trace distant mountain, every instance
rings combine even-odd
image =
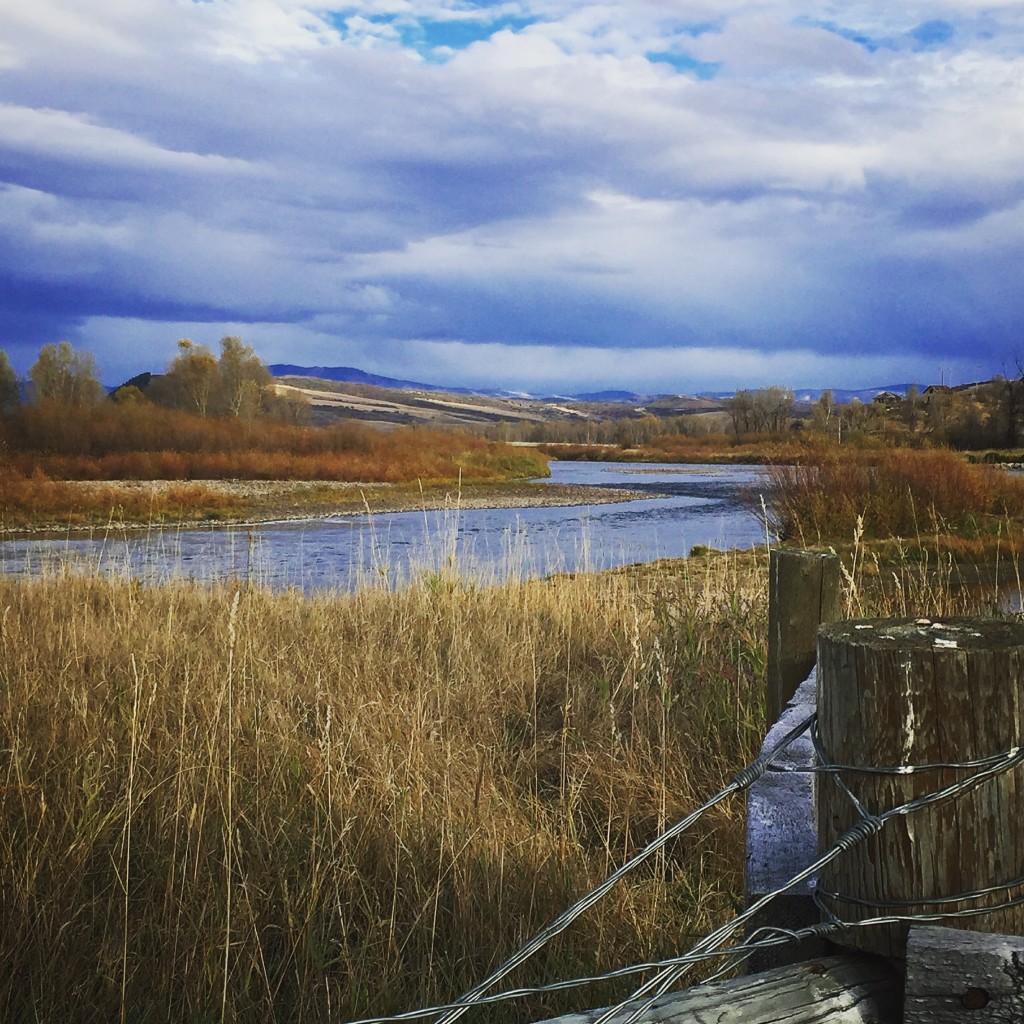
[[[477,395],[514,400],[561,402],[573,401],[599,403],[625,403],[634,405],[667,396],[661,395],[644,395],[624,390],[609,390],[567,395],[545,395],[505,389],[469,388],[424,383],[374,374],[352,367],[304,366],[278,363],[269,365],[268,369],[276,377],[293,376],[327,380],[343,383],[355,383],[400,390],[411,390],[457,394]]]
[[[853,401],[868,403],[877,395],[883,392],[891,392],[904,398],[912,384],[901,384],[859,389],[819,388],[794,389],[794,398],[797,403],[816,403],[827,389],[831,391],[834,401],[839,404],[847,404]],[[698,397],[724,400],[734,397],[736,391],[722,391],[720,392],[700,392]]]
[[[332,367],[316,366],[312,367],[289,364],[272,364],[267,367],[274,377],[295,376],[323,379],[344,383],[354,383],[370,385],[384,388],[465,394],[491,394],[495,392],[477,392],[467,388],[448,387],[400,379],[369,373],[353,367]]]
[[[343,383],[363,384],[392,389],[452,394],[475,395],[513,400],[560,402],[574,401],[579,402],[639,405],[675,396],[640,394],[625,390],[606,390],[568,395],[540,395],[504,389],[475,389],[425,383],[374,374],[352,367],[305,366],[279,363],[267,367],[275,377],[291,376],[322,379]],[[842,404],[857,400],[867,404],[879,393],[887,390],[904,397],[911,384],[899,384],[855,390],[851,389],[794,388],[794,399],[799,403],[813,403],[819,399],[824,390],[831,390],[835,402]],[[719,401],[733,398],[735,390],[700,392],[694,397]]]
[[[601,403],[617,403],[624,402],[632,404],[640,403],[653,396],[644,396],[630,391],[618,390],[606,390],[597,392],[577,394],[571,396],[572,400]]]

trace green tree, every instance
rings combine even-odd
[[[7,353],[0,348],[0,413],[20,404],[20,394],[17,376],[10,362]]]
[[[76,351],[69,342],[63,341],[58,344],[48,343],[41,348],[38,359],[29,372],[37,399],[50,399],[74,406],[86,406],[98,403],[104,396],[104,389],[97,379],[94,359],[90,353]]]

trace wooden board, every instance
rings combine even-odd
[[[766,696],[766,719],[769,726],[776,722],[800,685],[807,677],[816,662],[816,635],[819,624],[840,618],[840,563],[835,553],[782,549],[772,549],[769,563],[769,629]]]
[[[834,957],[812,961],[730,981],[712,983],[661,996],[641,1020],[642,1024],[898,1024],[901,1018],[901,982],[895,971],[882,961],[872,958]],[[556,1018],[544,1024],[592,1024],[606,1011],[595,1010]],[[623,1022],[631,1012],[628,1006],[612,1019],[616,1022]]]
[[[916,926],[910,929],[907,951],[907,972],[905,1006],[905,1024],[1001,1024],[1024,1021],[1024,937],[979,933],[932,926]]]

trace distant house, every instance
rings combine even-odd
[[[902,397],[896,393],[891,391],[881,391],[872,398],[872,405],[876,407],[880,407],[888,411],[898,408],[902,401]]]
[[[937,400],[941,400],[953,394],[954,390],[951,386],[941,385],[930,385],[923,390],[922,397],[925,404],[928,405]]]

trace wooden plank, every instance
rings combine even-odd
[[[957,763],[1004,753],[1017,745],[1024,730],[1024,624],[1007,620],[950,618],[939,620],[867,620],[826,625],[819,631],[818,704],[821,741],[833,763],[857,766],[889,766]],[[901,913],[959,910],[964,904],[955,899],[961,894],[1000,885],[1024,874],[1024,817],[1019,796],[1024,786],[1024,766],[1019,765],[948,801],[888,820],[882,830],[846,852],[821,872],[820,887],[850,897],[828,902],[841,919],[858,920],[888,913],[863,902],[897,902]],[[850,769],[843,779],[870,813],[879,814],[969,776],[969,771],[942,769],[903,774],[872,775]],[[819,846],[825,851],[858,820],[852,805],[839,788],[823,776],[817,787]],[[841,944],[896,958],[905,955],[906,925],[852,930],[837,940]],[[1024,906],[962,919],[962,928],[1013,933],[1024,931]],[[1006,899],[1004,890],[970,902],[970,907],[987,907]]]
[[[898,974],[884,961],[875,958],[833,957],[806,962],[735,980],[712,983],[661,996],[639,1020],[644,1024],[898,1024],[901,1018],[900,998],[902,985]],[[595,1010],[552,1019],[543,1024],[593,1024],[606,1010]],[[631,1011],[628,1005],[612,1019],[617,1024],[625,1020]]]
[[[904,1024],[1004,1024],[1024,1021],[1024,938],[931,926],[913,926],[910,931],[907,948],[907,971]]]
[[[816,660],[816,633],[820,624],[837,620],[840,616],[840,561],[834,553],[784,549],[772,549],[769,563],[769,630],[766,701],[766,720],[770,726],[778,719],[801,683],[806,679]]]

